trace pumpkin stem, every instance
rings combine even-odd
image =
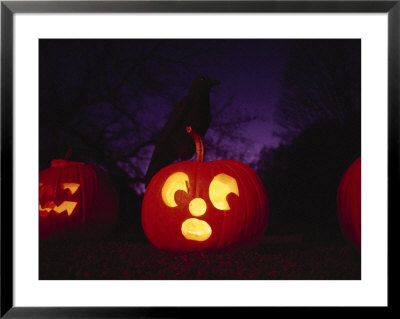
[[[69,146],[69,147],[64,157],[64,160],[69,160],[70,157],[72,153],[72,146]]]
[[[203,162],[204,160],[204,147],[202,139],[200,135],[190,126],[186,126],[186,130],[188,134],[192,137],[195,143],[196,147],[196,161],[199,162]]]

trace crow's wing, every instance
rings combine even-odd
[[[166,123],[160,132],[146,174],[145,180],[147,185],[153,176],[162,168],[170,164],[179,157],[179,156],[172,144],[176,143],[175,140],[177,139],[175,136],[184,123],[188,113],[190,112],[189,97],[186,96],[179,102],[170,115]]]
[[[190,111],[190,98],[186,95],[178,104],[171,113],[167,120],[166,124],[164,125],[159,134],[156,147],[162,143],[166,140],[179,128],[184,124],[187,115]]]

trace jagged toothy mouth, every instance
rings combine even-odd
[[[41,204],[39,204],[39,211],[45,211],[49,213],[52,211],[60,214],[61,213],[65,211],[67,211],[68,216],[72,214],[77,204],[77,202],[69,201],[65,201],[60,204],[61,205],[57,205],[52,201],[45,203],[44,207],[41,206]]]

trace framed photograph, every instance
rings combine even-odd
[[[368,307],[389,308],[389,212],[398,209],[395,191],[399,185],[399,53],[400,1],[1,1],[1,317],[187,317],[193,314],[262,311],[285,308]]]

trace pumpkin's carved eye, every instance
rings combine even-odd
[[[69,190],[70,194],[72,195],[77,191],[80,186],[80,184],[76,183],[61,183],[61,186],[63,190]]]
[[[189,183],[189,179],[188,175],[182,172],[176,172],[169,176],[163,186],[161,193],[163,202],[169,207],[176,207],[178,206],[175,200],[175,195],[176,191],[181,190],[187,193],[188,193],[189,189],[188,188]]]
[[[230,210],[230,207],[226,199],[228,194],[233,193],[239,196],[239,192],[236,180],[232,177],[226,174],[221,173],[215,176],[211,182],[209,188],[209,197],[214,207],[220,210]]]

